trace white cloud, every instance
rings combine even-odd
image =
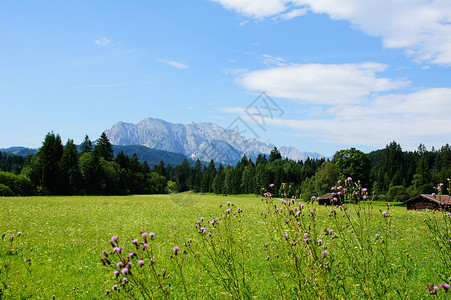
[[[303,8],[299,8],[301,9],[294,9],[290,11],[287,13],[281,14],[279,18],[286,20],[289,20],[296,17],[304,15],[307,13],[307,9]]]
[[[181,69],[185,69],[189,66],[183,63],[172,60],[162,59],[158,59],[159,62],[165,63],[173,67]]]
[[[263,55],[264,59],[264,64],[269,65],[275,65],[280,67],[287,66],[289,66],[288,65],[283,58],[277,57],[273,57],[267,54],[265,54]]]
[[[225,8],[237,11],[237,12],[248,16],[257,18],[261,18],[278,15],[288,10],[295,3],[300,1],[280,0],[266,0],[262,1],[248,0],[210,0],[219,3],[225,7]],[[292,13],[292,18],[296,14],[300,14],[300,10]]]
[[[360,64],[296,64],[285,67],[272,68],[264,70],[253,71],[245,74],[236,80],[247,89],[253,91],[264,91],[272,97],[280,97],[294,99],[305,103],[326,104],[349,103],[355,103],[359,101],[373,93],[389,91],[395,89],[408,85],[407,80],[392,80],[388,78],[378,78],[375,73],[384,71],[387,67],[386,65],[377,63],[364,63]]]
[[[308,5],[314,13],[326,13],[333,19],[350,21],[353,26],[370,35],[383,37],[384,47],[391,48],[405,49],[407,54],[420,62],[427,62],[451,65],[451,2],[446,0],[431,1],[427,0],[386,0],[372,1],[350,0],[301,0],[302,4]]]
[[[287,127],[293,129],[302,136],[308,136],[318,141],[351,145],[363,145],[375,147],[382,147],[391,141],[395,140],[407,149],[413,150],[421,143],[440,145],[448,143],[451,138],[451,129],[448,118],[440,112],[451,110],[451,88],[432,88],[408,94],[395,94],[371,98],[361,104],[339,105],[330,106],[324,114],[319,116],[306,113],[302,116],[302,120],[291,120],[275,119],[267,122],[274,126]]]
[[[109,44],[111,40],[105,37],[103,37],[94,41],[95,44],[101,46],[107,46]]]
[[[405,49],[406,54],[416,61],[438,64],[451,65],[451,0],[382,0],[374,1],[352,0],[267,0],[263,1],[247,0],[211,0],[221,4],[226,8],[250,17],[259,18],[272,17],[276,19],[288,19],[305,14],[307,9],[319,14],[328,14],[333,20],[348,20],[354,28],[360,30],[369,35],[381,37],[386,48]]]

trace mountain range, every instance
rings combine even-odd
[[[121,146],[128,145],[142,145],[150,148],[183,154],[192,159],[198,159],[202,161],[210,161],[212,158],[216,163],[234,164],[241,159],[244,154],[248,157],[254,158],[261,154],[269,155],[276,146],[269,141],[259,141],[255,139],[249,139],[241,135],[236,131],[230,129],[226,129],[215,123],[190,123],[186,124],[172,123],[159,119],[151,118],[147,118],[136,124],[122,122],[118,122],[104,132],[112,144]],[[320,153],[302,152],[291,146],[277,147],[282,156],[295,160],[304,160],[309,157],[315,159],[323,157]]]

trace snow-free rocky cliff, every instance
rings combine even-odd
[[[228,164],[234,164],[241,159],[244,153],[249,157],[256,158],[260,153],[269,154],[276,147],[268,141],[260,141],[252,139],[247,139],[234,131],[225,129],[217,124],[211,123],[192,123],[184,124],[170,123],[160,119],[147,118],[136,124],[120,122],[116,123],[109,129],[105,131],[111,143],[115,145],[143,145],[151,148],[184,154],[194,159],[198,158],[203,161],[209,161],[212,159],[216,162]],[[296,148],[289,146],[277,147],[282,156],[295,160],[304,160],[308,157],[321,159],[322,155],[318,153],[300,152]]]

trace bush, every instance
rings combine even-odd
[[[403,186],[399,185],[397,186],[392,186],[389,190],[387,194],[387,197],[389,201],[398,202],[403,202],[409,199],[409,194],[407,193],[407,189]]]

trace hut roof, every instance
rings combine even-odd
[[[424,194],[420,194],[404,202],[403,203],[403,204],[407,204],[407,203],[415,200],[421,198],[423,198],[432,202],[434,202],[441,205],[451,205],[451,196],[447,195],[440,195]]]

